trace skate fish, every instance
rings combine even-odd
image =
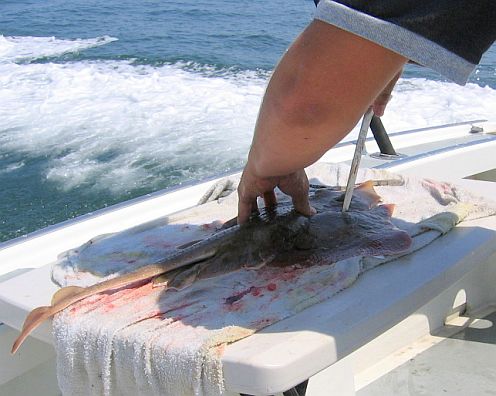
[[[70,286],[62,288],[54,294],[50,306],[39,307],[30,312],[25,320],[21,333],[13,344],[12,353],[16,352],[28,335],[45,320],[82,299],[100,293],[125,287],[140,282],[153,280],[156,285],[172,289],[183,289],[196,281],[244,269],[257,269],[265,265],[285,267],[293,265],[306,266],[330,264],[350,257],[363,256],[394,255],[408,250],[412,240],[407,233],[396,228],[390,221],[394,208],[392,204],[379,205],[380,199],[373,188],[373,181],[367,181],[355,189],[349,212],[341,213],[343,192],[332,188],[317,189],[310,196],[310,201],[317,211],[315,215],[306,217],[294,211],[288,203],[279,204],[276,209],[264,211],[242,226],[235,225],[219,231],[210,237],[188,246],[159,262],[145,266],[134,271],[102,282],[89,287]]]

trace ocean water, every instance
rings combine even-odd
[[[238,2],[222,0],[147,1],[115,0],[100,1],[88,0],[3,0],[0,4],[0,241],[8,240],[72,217],[153,191],[241,168],[245,161],[259,105],[270,74],[279,58],[290,43],[312,18],[314,7],[311,0],[285,0]],[[484,57],[467,86],[461,87],[426,69],[409,65],[398,85],[383,121],[389,132],[475,119],[496,119],[496,49],[494,45]]]

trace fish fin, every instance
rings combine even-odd
[[[74,286],[69,286],[59,289],[53,296],[51,302],[52,306],[54,306],[59,303],[63,300],[70,298],[80,293],[85,289],[84,287]]]
[[[384,236],[380,239],[374,240],[370,240],[368,244],[365,246],[363,251],[367,253],[367,255],[371,256],[380,255],[395,255],[407,252],[410,248],[412,244],[412,239],[407,232],[398,229],[390,232]]]
[[[163,273],[156,276],[152,279],[152,287],[169,287],[169,283],[176,277],[182,273],[187,267],[183,267],[176,269],[169,272]]]
[[[380,205],[380,208],[384,208],[382,209],[385,210],[388,216],[388,217],[392,217],[393,214],[395,209],[396,205],[392,203],[387,203],[389,204],[384,204]]]
[[[237,225],[238,218],[236,217],[235,217],[228,220],[222,225],[221,229],[227,229],[232,227],[236,225]]]
[[[375,193],[374,187],[374,183],[373,180],[367,180],[359,184],[356,188],[357,189],[367,190],[371,190]]]
[[[170,289],[181,290],[187,287],[192,285],[198,278],[199,271],[201,267],[201,264],[196,264],[191,267],[182,269],[176,273],[166,279],[166,286]],[[170,274],[165,274],[158,277],[159,278],[164,278]]]
[[[35,309],[30,312],[24,322],[23,327],[20,334],[15,341],[13,345],[11,350],[11,354],[15,354],[21,345],[31,332],[41,324],[46,319],[51,316],[51,307],[47,306],[43,306]]]
[[[362,200],[371,208],[377,205],[381,201],[381,197],[377,193],[374,188],[374,183],[371,179],[361,183],[354,189],[354,195],[356,195]]]
[[[156,287],[167,286],[170,279],[170,273],[166,273],[157,276],[152,279],[152,287]]]

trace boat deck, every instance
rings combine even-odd
[[[357,396],[393,396],[450,395],[486,395],[495,394],[496,370],[496,307],[492,307],[491,313],[466,317],[458,317],[433,335],[426,336],[411,345],[398,351],[388,358],[390,362],[402,363],[391,371],[385,362],[378,363],[376,370],[384,369],[388,372],[357,392]]]

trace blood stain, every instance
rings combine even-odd
[[[255,288],[254,286],[253,286],[248,289],[238,293],[225,299],[225,304],[230,305],[238,301],[246,295],[250,293],[252,293]]]

